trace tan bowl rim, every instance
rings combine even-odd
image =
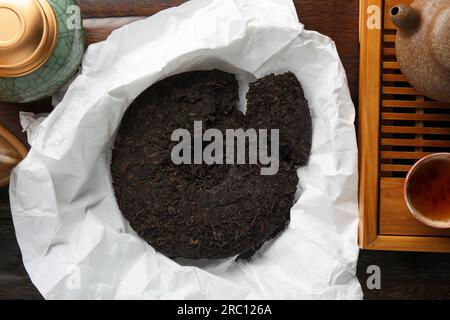
[[[409,190],[410,181],[415,172],[425,163],[431,161],[435,160],[442,159],[450,160],[450,153],[436,153],[425,157],[418,161],[411,169],[408,173],[404,185],[404,198],[408,208],[412,215],[418,220],[428,226],[439,229],[450,229],[450,218],[448,222],[443,221],[435,221],[426,217],[417,210],[412,204],[409,198]]]

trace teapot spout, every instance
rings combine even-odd
[[[395,26],[396,26],[401,30],[408,33],[413,33],[418,27],[420,23],[420,16],[418,12],[412,7],[408,5],[400,4],[401,5],[394,6],[391,10],[391,19]]]

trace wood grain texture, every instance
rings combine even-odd
[[[450,299],[450,278],[449,274],[450,266],[450,258],[448,254],[413,253],[383,252],[362,251],[360,255],[357,274],[363,288],[364,294],[366,299],[425,299],[429,300],[438,299]],[[373,265],[379,266],[381,270],[381,290],[369,290],[366,285],[369,275],[366,268]]]
[[[390,253],[362,251],[358,269],[358,276],[364,288],[366,299],[385,299],[389,298],[412,299],[450,299],[450,260],[448,255],[401,253]],[[332,37],[336,42],[338,50],[345,66],[353,99],[356,104],[358,100],[359,55],[358,38],[358,0],[296,0],[296,5],[302,21],[308,29],[317,30]],[[126,23],[157,12],[161,9],[184,2],[177,0],[79,0],[83,13],[88,43],[104,40],[112,30]],[[36,299],[41,298],[29,279],[23,267],[19,249],[13,230],[7,189],[3,188],[0,192],[0,299]],[[0,104],[0,123],[4,124],[25,141],[25,136],[21,131],[18,119],[18,110],[38,113],[51,112],[50,101],[46,99],[37,103],[22,105]],[[367,291],[365,284],[368,276],[366,270],[369,265],[379,265],[382,269],[382,291]],[[410,103],[383,99],[383,106],[411,107]],[[441,107],[433,102],[423,102],[424,107]]]
[[[34,103],[22,104],[14,104],[4,103],[0,102],[0,124],[4,126],[8,129],[20,139],[26,144],[26,135],[23,131],[19,119],[19,112],[32,112],[37,114],[44,113],[49,113],[52,109],[50,99],[45,99]]]
[[[412,87],[401,73],[399,64],[396,60],[394,43],[396,30],[388,18],[390,10],[395,4],[412,2],[412,0],[361,0],[361,11],[366,20],[368,6],[375,5],[384,8],[384,28],[380,30],[369,30],[365,25],[361,29],[360,103],[359,107],[360,121],[359,139],[360,143],[360,202],[361,214],[360,243],[363,248],[374,250],[387,250],[433,252],[450,252],[450,232],[428,228],[415,220],[409,212],[403,199],[403,179],[416,161],[430,153],[450,151],[450,130],[448,126],[450,105],[429,100]]]
[[[398,126],[382,126],[382,133],[390,133],[411,134],[419,134],[440,135],[450,135],[450,127],[446,128],[430,127],[420,127]]]
[[[388,100],[384,99],[382,102],[382,107],[408,108],[412,108],[433,109],[449,109],[448,104],[434,101],[418,101],[396,100]]]
[[[179,5],[187,1],[188,0],[99,0],[77,0],[78,3],[81,9],[83,17],[88,18],[118,17],[129,16],[150,16],[162,10]]]
[[[360,191],[359,195],[360,207],[360,224],[359,241],[362,248],[366,248],[376,239],[378,232],[378,228],[377,217],[378,213],[379,159],[379,151],[380,97],[380,84],[381,82],[379,68],[381,61],[381,52],[377,49],[380,47],[382,35],[381,30],[375,29],[371,30],[365,26],[368,16],[366,8],[370,6],[382,7],[382,0],[361,0],[361,7],[362,25],[360,30],[361,34],[360,76],[359,125],[360,171]]]
[[[0,188],[0,300],[5,299],[41,299],[41,296],[30,280],[24,268],[19,248],[17,243],[9,209],[9,205],[8,192],[6,188]]]

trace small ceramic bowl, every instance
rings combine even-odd
[[[443,229],[450,228],[450,153],[439,153],[428,156],[422,159],[414,165],[406,178],[404,192],[406,202],[409,209],[415,218],[430,227]]]

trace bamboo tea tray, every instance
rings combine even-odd
[[[361,46],[360,69],[359,141],[360,151],[360,214],[361,218],[359,240],[362,249],[377,250],[436,252],[450,252],[450,230],[439,230],[428,227],[414,219],[408,210],[403,197],[403,186],[406,175],[416,161],[427,155],[438,152],[450,152],[450,104],[436,102],[423,96],[412,87],[401,73],[396,57],[395,46],[396,27],[390,22],[390,11],[393,6],[400,3],[410,4],[413,0],[360,0],[360,42]],[[382,18],[381,28],[368,29],[366,21],[376,13],[378,7]]]

